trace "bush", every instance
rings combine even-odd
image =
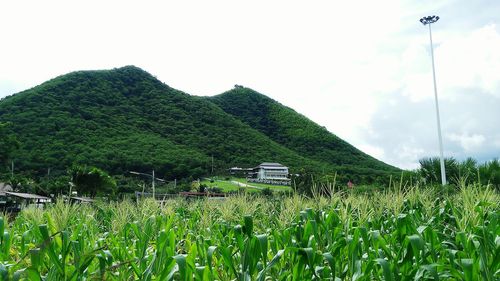
[[[261,190],[261,194],[264,196],[269,197],[273,196],[273,191],[268,187],[265,188]]]
[[[208,192],[213,193],[222,193],[223,191],[222,189],[216,186],[210,188],[208,188]]]
[[[198,188],[198,192],[204,193],[205,192],[208,190],[208,186],[205,184],[200,184]]]

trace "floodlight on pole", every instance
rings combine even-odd
[[[431,56],[433,75],[435,102],[436,109],[437,125],[439,143],[440,157],[441,179],[443,187],[446,183],[446,176],[444,160],[442,139],[441,130],[440,119],[439,106],[437,94],[437,88],[436,81],[435,68],[433,50],[432,34],[431,25],[439,20],[439,16],[432,15],[434,16],[429,16],[421,18],[420,21],[423,25],[429,25],[429,34],[430,42]]]

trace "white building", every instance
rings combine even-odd
[[[278,163],[274,163],[264,162],[258,166],[253,169],[253,175],[252,180],[257,182],[276,183],[286,184],[290,183],[288,167],[282,165]]]

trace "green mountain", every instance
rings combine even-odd
[[[44,175],[48,169],[63,172],[74,163],[94,165],[114,174],[123,174],[129,171],[148,171],[155,168],[159,175],[168,178],[197,177],[211,173],[212,167],[219,173],[232,166],[252,166],[265,161],[279,162],[290,166],[293,172],[305,167],[318,171],[344,170],[366,175],[383,175],[396,169],[366,155],[304,117],[272,100],[251,90],[238,88],[213,98],[196,97],[171,88],[137,67],[128,66],[111,70],[74,72],[53,79],[33,88],[0,100],[0,122],[9,122],[8,130],[16,136],[22,146],[12,155],[17,169],[35,175]]]
[[[299,154],[311,159],[337,167],[337,170],[348,172],[359,172],[368,173],[372,171],[393,171],[398,170],[364,153],[304,116],[268,97],[248,88],[238,86],[223,94],[208,98],[228,113],[262,133],[279,144]]]

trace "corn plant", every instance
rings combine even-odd
[[[151,200],[138,202],[98,203],[92,207],[56,203],[44,210],[24,209],[16,218],[0,217],[0,280],[285,280],[500,280],[500,197],[497,192],[475,184],[450,195],[443,195],[431,189],[400,189],[370,196],[332,193],[328,197],[304,198],[294,195],[277,200],[241,195],[219,202],[207,200],[189,201],[175,199],[161,205]]]

